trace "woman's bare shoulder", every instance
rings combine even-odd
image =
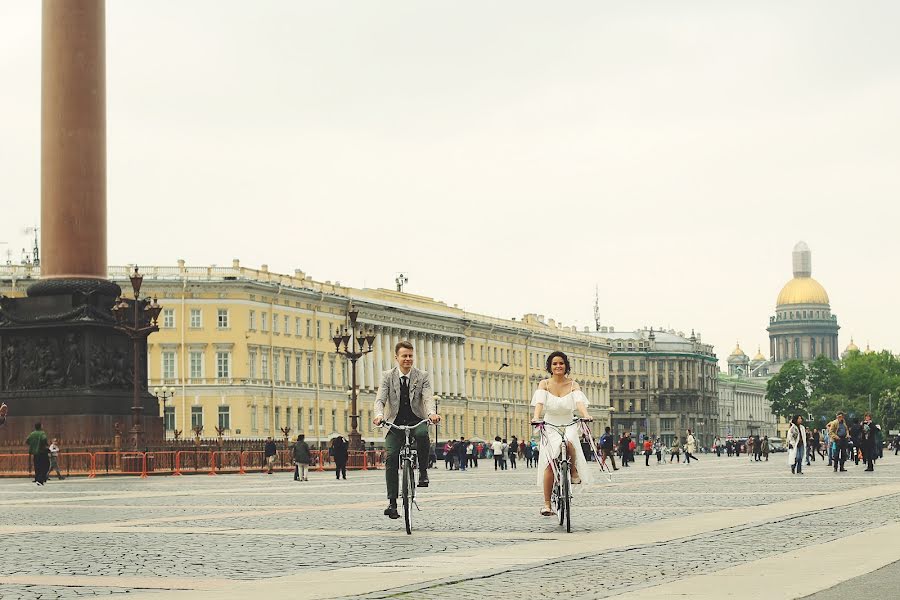
[[[538,389],[543,390],[548,390],[549,388],[549,384],[550,380],[548,379],[544,379],[539,382]]]

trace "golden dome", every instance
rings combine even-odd
[[[858,352],[859,351],[859,347],[855,344],[852,338],[850,344],[846,347],[845,352],[857,351]]]
[[[746,356],[745,352],[740,348],[739,343],[738,343],[736,347],[730,356],[733,357],[741,357]]]
[[[758,347],[758,351],[756,355],[753,360],[755,362],[764,362],[767,360],[765,356],[763,356],[759,348]]]
[[[776,306],[791,305],[809,304],[820,305],[829,305],[829,299],[824,287],[811,277],[795,277],[784,286],[778,296]]]

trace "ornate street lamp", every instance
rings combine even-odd
[[[374,330],[370,328],[366,334],[361,327],[357,330],[358,311],[351,302],[348,312],[349,329],[346,325],[341,331],[340,327],[333,338],[336,349],[336,353],[347,358],[351,363],[351,412],[350,451],[364,451],[360,433],[357,428],[358,420],[358,413],[357,406],[358,394],[356,372],[356,363],[360,358],[374,350],[373,345],[375,337]]]
[[[159,330],[158,323],[158,317],[162,309],[155,297],[151,300],[145,298],[141,299],[140,292],[143,278],[136,265],[130,278],[134,299],[119,297],[111,309],[116,321],[115,329],[129,336],[133,342],[133,404],[132,409],[133,423],[130,431],[134,450],[139,448],[143,431],[141,414],[143,410],[140,399],[141,381],[141,342],[147,338],[150,334]]]
[[[435,452],[437,456],[437,452],[439,444],[439,432],[438,428],[440,423],[435,423]],[[433,397],[435,404],[435,413],[440,414],[439,408],[439,404],[441,400],[440,396],[434,393]]]
[[[507,439],[509,438],[508,433],[508,411],[510,403],[508,400],[502,400],[501,404],[504,410],[504,438]]]
[[[176,388],[169,386],[163,386],[161,387],[153,387],[152,394],[158,399],[162,401],[164,419],[165,421],[166,409],[166,401],[174,396],[177,390]],[[174,430],[174,420],[172,429]]]

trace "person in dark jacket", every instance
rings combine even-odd
[[[266,466],[268,469],[268,474],[272,474],[274,467],[277,454],[277,447],[273,437],[268,437],[265,444],[264,453]]]
[[[601,454],[601,461],[605,462],[607,458],[610,459],[614,471],[619,469],[615,465],[614,438],[608,425],[605,429],[598,442]]]
[[[630,458],[629,454],[630,438],[627,433],[620,438],[618,444],[618,448],[621,458],[623,467],[628,467],[628,463]]]
[[[297,441],[293,448],[293,461],[295,465],[294,481],[308,481],[307,471],[311,460],[311,452],[303,434],[297,436]]]
[[[336,479],[342,479],[346,480],[346,466],[348,455],[348,445],[342,436],[337,436],[332,442],[332,454],[335,464]]]
[[[850,429],[850,437],[853,447],[853,451],[851,457],[854,461],[855,465],[859,465],[859,450],[861,446],[861,426],[858,419],[853,419]]]
[[[871,413],[866,412],[863,421],[860,426],[860,433],[859,440],[864,459],[867,465],[865,471],[874,471],[874,462],[877,457],[876,438],[877,432],[875,423],[872,420]]]
[[[457,455],[457,459],[459,467],[459,471],[463,472],[467,470],[467,448],[468,444],[463,436],[461,437],[459,442],[455,445],[454,449]]]
[[[507,452],[509,459],[511,469],[517,469],[516,463],[518,452],[519,443],[516,436],[512,436],[511,441],[509,444]]]

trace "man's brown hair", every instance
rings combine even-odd
[[[404,340],[397,343],[395,347],[395,356],[399,354],[399,350],[402,348],[407,349],[414,351],[413,344],[408,341]]]

